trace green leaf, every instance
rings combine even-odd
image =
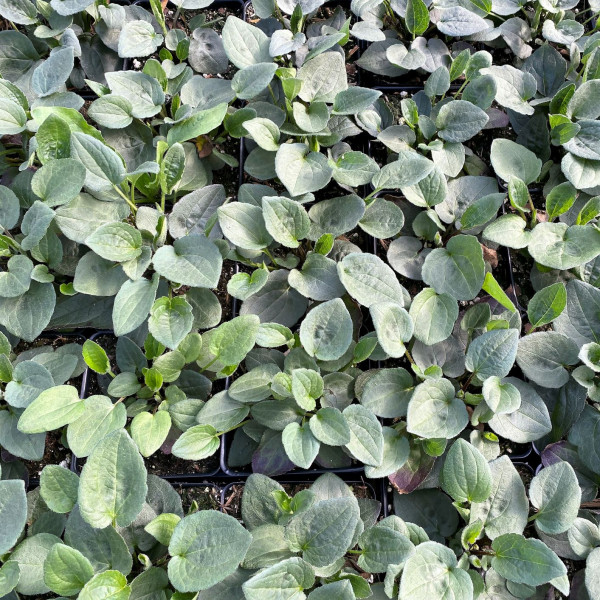
[[[75,131],[71,133],[70,152],[71,158],[78,160],[86,169],[85,186],[91,190],[98,192],[110,189],[115,185],[119,185],[127,175],[122,160],[118,154],[99,140],[89,135]]]
[[[210,351],[221,362],[226,365],[237,365],[243,360],[253,347],[259,330],[260,322],[259,318],[255,315],[242,315],[222,324],[216,329],[214,334],[210,340]]]
[[[153,264],[156,271],[171,281],[187,286],[203,288],[217,288],[222,266],[222,257],[216,245],[204,236],[193,234],[174,240],[172,246],[166,245],[158,249],[153,258]]]
[[[175,350],[191,330],[193,325],[192,307],[183,297],[160,297],[154,304],[151,309],[148,324],[149,331],[155,339],[165,346]]]
[[[324,387],[322,378],[316,371],[309,369],[301,368],[297,368],[292,371],[292,391],[294,398],[299,406],[305,410],[310,411],[314,410],[316,404],[316,400],[322,396]]]
[[[423,0],[408,0],[406,7],[406,13],[405,20],[408,31],[415,36],[420,36],[426,31],[429,25],[429,11]]]
[[[342,413],[350,429],[350,441],[345,447],[356,459],[367,465],[376,467],[381,465],[383,458],[384,442],[383,431],[381,425],[373,413],[362,405],[352,404],[344,409]]]
[[[405,353],[406,349],[404,344],[412,338],[414,328],[412,319],[408,312],[402,308],[395,302],[380,302],[371,305],[369,309],[379,344],[386,354],[393,358],[401,358]]]
[[[142,456],[149,457],[160,448],[166,439],[171,427],[171,418],[169,413],[164,410],[160,410],[153,414],[146,412],[142,412],[135,416],[131,423],[130,428],[132,438],[138,447]]]
[[[168,546],[176,525],[181,519],[181,517],[172,513],[162,513],[147,524],[144,528],[144,530],[152,535],[157,541],[166,546]]]
[[[36,339],[48,324],[55,308],[56,300],[53,284],[49,283],[40,283],[32,281],[28,291],[17,298],[0,298],[0,322],[9,332],[26,341],[30,342]]]
[[[218,450],[220,442],[217,430],[213,426],[204,424],[200,425],[196,425],[186,430],[177,440],[173,446],[172,451],[173,455],[188,460],[201,460],[212,455]]]
[[[351,317],[342,299],[336,298],[317,306],[308,312],[300,327],[300,339],[306,352],[320,360],[336,360],[343,356],[348,349],[352,341],[353,327]]]
[[[391,268],[378,257],[369,253],[349,253],[338,264],[338,274],[342,283],[350,295],[362,305],[367,308],[377,302],[393,301],[403,307],[403,289]]]
[[[380,526],[376,526],[368,529],[361,535],[358,542],[362,552],[358,559],[358,565],[367,572],[372,573],[385,573],[389,565],[395,565],[405,563],[414,552],[414,546],[407,536],[402,533],[391,528]]]
[[[541,585],[566,574],[566,568],[555,553],[539,540],[535,539],[526,539],[521,535],[509,533],[498,537],[493,541],[492,545],[495,555],[492,559],[492,566],[500,575],[513,582],[534,586]]]
[[[279,146],[280,133],[279,129],[275,123],[269,119],[260,117],[246,120],[243,124],[244,129],[251,135],[253,140],[263,149],[267,151],[274,152],[278,150]]]
[[[304,239],[308,234],[310,229],[310,220],[306,211],[299,203],[284,197],[265,196],[262,200],[263,217],[267,230],[274,240],[283,245],[290,248],[297,248],[300,244],[300,240]]]
[[[414,324],[414,336],[428,346],[438,343],[448,338],[451,334],[459,312],[457,301],[451,296],[447,294],[437,294],[433,288],[425,288],[415,296],[411,304],[409,312]]]
[[[340,115],[353,115],[361,112],[369,108],[381,95],[381,91],[357,86],[353,86],[345,90],[338,92],[334,100],[333,107],[333,113]]]
[[[251,535],[234,517],[215,511],[199,511],[182,519],[176,526],[169,544],[169,553],[172,557],[168,565],[169,580],[178,591],[183,592],[207,589],[221,581],[233,573],[244,558],[252,539]]]
[[[469,101],[463,100],[454,100],[443,105],[439,111],[435,122],[439,137],[448,142],[464,142],[470,139],[480,132],[488,122],[489,118],[485,111]],[[412,0],[414,1],[423,3],[422,0]]]
[[[343,414],[336,407],[322,407],[309,419],[309,425],[312,433],[317,440],[330,446],[342,446],[350,443],[351,435],[349,426]]]
[[[88,458],[81,472],[79,488],[79,508],[83,519],[95,528],[103,528],[115,523],[120,526],[124,527],[132,523],[141,511],[146,497],[147,489],[146,479],[147,475],[143,460],[135,444],[125,430],[121,429],[111,433],[98,442]]]
[[[292,552],[301,552],[303,560],[316,567],[323,567],[331,564],[338,559],[342,557],[351,546],[360,518],[360,513],[357,500],[353,496],[334,498],[320,501],[293,517],[286,528],[286,539]]]
[[[505,308],[514,313],[517,311],[513,303],[498,283],[491,272],[487,272],[485,276],[482,288],[485,291]]]
[[[87,582],[78,597],[78,600],[128,600],[130,596],[131,590],[124,575],[118,571],[114,570],[109,570],[97,574]]]
[[[36,596],[38,597],[47,593],[49,589],[43,581],[43,569],[45,560],[53,546],[63,542],[56,536],[49,533],[39,533],[23,539],[10,555],[8,563],[17,563],[21,572],[21,576],[18,584],[15,591],[24,595]]]
[[[125,262],[136,258],[142,253],[142,237],[140,231],[134,227],[126,223],[107,223],[99,227],[85,240],[85,244],[97,254],[108,261]]]
[[[418,545],[415,550],[415,554],[406,561],[402,574],[400,585],[400,597],[407,600],[423,600],[429,598],[451,597],[457,600],[470,600],[473,596],[473,584],[467,572],[458,566],[455,554],[450,549],[436,542],[427,541]]]
[[[492,489],[492,475],[486,459],[476,448],[466,441],[459,438],[451,447],[445,459],[442,475],[442,487],[456,502],[484,502],[489,496]]]
[[[227,19],[222,32],[223,44],[229,60],[237,67],[241,69],[250,65],[260,63],[272,61],[269,51],[269,47],[270,43],[269,38],[262,30],[234,16]]]
[[[516,357],[519,340],[519,333],[516,329],[488,330],[471,342],[466,355],[465,366],[468,370],[475,374],[482,380],[492,376],[503,377],[507,376],[513,365]]]
[[[69,202],[78,195],[84,184],[86,176],[85,167],[79,162],[70,158],[64,158],[49,161],[36,171],[31,181],[31,190],[50,207],[58,206]]]
[[[236,93],[237,98],[246,100],[254,98],[260,94],[269,86],[278,67],[277,63],[269,62],[263,62],[247,66],[235,73],[231,81],[232,90]]]
[[[529,491],[531,502],[538,511],[534,516],[537,529],[548,534],[558,534],[567,531],[571,526],[577,517],[581,502],[581,492],[575,472],[569,463],[562,461],[544,468],[535,476],[531,482]]]
[[[77,502],[79,479],[78,475],[67,469],[58,465],[46,465],[42,471],[40,478],[40,490],[42,498],[50,510],[56,513],[67,513],[71,511]]]
[[[564,283],[558,282],[536,292],[530,301],[527,309],[529,321],[534,329],[550,323],[560,315],[566,307],[567,299],[567,292]]]
[[[189,117],[179,122],[170,129],[167,135],[167,141],[170,147],[179,142],[184,142],[209,133],[221,124],[227,112],[228,105],[225,102],[214,107],[205,110],[201,110]]]
[[[248,600],[302,600],[306,597],[303,590],[312,588],[315,582],[315,573],[310,564],[297,557],[291,557],[255,574],[242,585],[243,595]]]
[[[84,412],[84,402],[79,397],[79,392],[74,386],[66,385],[59,385],[43,391],[25,410],[19,419],[18,427],[21,432],[30,434],[43,432],[58,429],[76,420]]]
[[[287,455],[294,464],[304,469],[309,469],[314,461],[319,451],[320,443],[313,434],[308,424],[302,426],[294,422],[288,424],[282,432],[282,442]]]
[[[22,480],[13,479],[0,481],[0,521],[3,524],[0,530],[0,551],[3,555],[10,550],[17,541],[26,523],[27,517],[27,500],[24,483]]]
[[[83,345],[83,357],[87,365],[94,371],[100,374],[107,374],[110,370],[110,363],[108,358],[104,349],[95,342],[87,339]]]
[[[533,182],[539,177],[541,170],[542,162],[532,151],[517,143],[511,140],[502,138],[498,138],[493,140],[490,154],[491,162],[498,176],[506,182],[510,181],[510,177],[517,177],[528,185]]]
[[[460,433],[468,423],[468,414],[463,401],[455,396],[454,387],[450,381],[446,379],[427,380],[416,387],[408,406],[407,419],[407,431],[428,439],[437,438],[451,439]]]
[[[577,197],[577,190],[570,182],[564,182],[552,188],[552,189],[546,198],[546,209],[549,219],[552,220],[569,210],[574,203]]]
[[[347,77],[344,58],[337,52],[324,52],[304,62],[303,66],[297,71],[297,78],[303,82],[298,96],[306,102],[322,102],[333,103],[338,93],[348,88]]]
[[[502,379],[496,376],[492,376],[485,379],[482,389],[482,394],[487,405],[495,414],[510,414],[519,408],[521,404],[521,396],[519,391],[515,386],[508,382],[503,383]]]
[[[266,227],[261,208],[250,204],[238,202],[234,202],[229,204],[219,207],[217,212],[220,226],[224,234],[232,243],[241,248],[248,250],[261,250],[269,245],[273,240]]]
[[[55,159],[64,159],[70,157],[70,135],[71,131],[68,122],[64,120],[59,116],[55,114],[50,114],[40,125],[35,137],[38,145],[36,152],[42,164]]]
[[[445,248],[438,248],[428,254],[423,265],[422,272],[423,280],[440,294],[447,294],[459,300],[470,300],[476,297],[483,285],[485,274],[485,267],[482,250],[477,238],[472,236],[458,235],[450,239]]]
[[[332,176],[332,170],[325,156],[319,152],[311,152],[308,146],[302,143],[281,144],[275,157],[275,169],[278,177],[291,196],[299,196],[306,193],[320,190],[328,184]]]
[[[471,508],[470,522],[478,520],[484,522],[485,532],[490,539],[494,539],[504,534],[511,533],[522,533],[527,525],[529,505],[524,485],[518,472],[507,455],[505,455],[489,463],[492,476],[492,488],[489,496],[483,503],[472,503]]]
[[[0,569],[0,593],[8,597],[17,585],[20,577],[20,569],[18,563],[14,562],[6,562]]]
[[[66,596],[72,596],[79,593],[89,580],[93,578],[94,572],[93,567],[88,559],[76,549],[63,544],[55,544],[51,549],[44,563],[44,582],[54,593]]]

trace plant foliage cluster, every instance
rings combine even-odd
[[[320,0],[254,0],[246,5],[195,0],[134,2],[98,0],[0,0],[0,598],[40,597],[91,600],[431,600],[600,599],[600,68],[599,0],[353,0],[340,6]],[[240,514],[186,507],[172,484],[152,473],[156,460],[188,461],[191,470],[220,461],[223,469],[247,473]],[[314,479],[315,470],[351,471],[368,481],[389,483],[389,506],[359,494],[332,471]],[[532,445],[542,464],[534,475],[510,458]],[[305,478],[305,488],[292,491],[274,479],[291,472]]]

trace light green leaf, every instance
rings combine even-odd
[[[350,429],[346,420],[342,413],[336,407],[325,407],[318,410],[316,414],[309,420],[309,425],[313,434],[319,441],[331,446],[340,446],[348,444],[351,439]]]
[[[417,339],[427,345],[432,345],[447,339],[451,334],[458,315],[458,303],[453,297],[447,294],[437,294],[433,288],[425,288],[413,300],[410,307],[409,313],[415,326],[414,334]]]
[[[541,585],[566,574],[566,568],[555,553],[539,540],[531,538],[527,539],[521,535],[511,533],[498,536],[491,545],[496,555],[492,558],[492,566],[500,575],[513,582],[534,586]]]
[[[483,383],[482,391],[484,399],[488,407],[496,414],[510,414],[519,408],[521,404],[521,396],[519,390],[509,382],[505,382],[500,378],[496,376],[490,376]]]
[[[252,539],[251,535],[234,517],[215,511],[199,511],[182,519],[176,526],[169,544],[169,553],[172,557],[168,565],[169,580],[179,592],[196,591],[206,589],[220,582],[235,571],[244,558]]]
[[[265,196],[262,200],[262,204],[263,216],[266,228],[275,241],[289,248],[296,248],[300,245],[300,241],[306,237],[310,229],[310,220],[305,209],[297,202],[284,197],[270,196],[272,197]]]
[[[58,465],[46,465],[42,471],[40,478],[40,490],[43,500],[52,511],[58,513],[69,513],[77,502],[79,478],[76,474],[68,469]]]
[[[27,500],[24,483],[21,479],[0,480],[0,520],[3,524],[0,530],[0,551],[3,555],[10,550],[17,541],[26,523],[27,517]]]
[[[291,196],[299,196],[306,193],[320,190],[328,184],[332,176],[332,170],[325,156],[319,152],[311,152],[305,144],[300,143],[282,144],[275,155],[275,168],[277,175]]]
[[[353,497],[338,497],[320,501],[293,517],[286,528],[286,536],[290,549],[294,552],[301,552],[303,560],[316,567],[325,567],[343,556],[351,546],[360,518],[360,513],[357,499]]]
[[[255,315],[242,315],[220,325],[216,330],[210,341],[210,352],[215,356],[225,365],[237,365],[245,358],[247,354],[254,346],[260,323],[259,318]]]
[[[342,413],[350,429],[350,441],[345,447],[355,458],[365,464],[376,467],[381,465],[383,460],[384,440],[382,426],[373,413],[362,405],[352,404],[344,409]]]
[[[88,458],[81,472],[79,488],[79,508],[83,519],[95,528],[103,528],[115,523],[120,526],[125,527],[133,522],[142,509],[147,491],[146,477],[147,473],[142,459],[135,444],[123,428],[111,433],[98,442]]]
[[[344,58],[338,52],[325,52],[305,62],[297,73],[297,78],[303,82],[298,96],[306,102],[322,102],[333,103],[338,93],[347,89],[348,87]]]
[[[156,340],[171,349],[176,349],[190,331],[191,331],[193,324],[192,306],[182,297],[160,297],[154,304],[151,309],[148,324],[149,331]]]
[[[153,258],[153,264],[156,271],[171,281],[184,285],[202,288],[215,288],[218,283],[222,266],[222,257],[217,247],[212,241],[201,235],[190,235],[174,240],[172,246],[163,246],[156,252]]]
[[[483,502],[489,497],[492,490],[492,475],[486,459],[476,448],[466,441],[459,438],[452,445],[445,459],[442,475],[442,487],[456,502]]]
[[[442,598],[447,596],[459,600],[470,600],[473,596],[473,584],[466,571],[458,567],[456,557],[452,550],[436,542],[427,541],[418,545],[414,555],[410,557],[404,565],[400,585],[400,597],[407,600],[422,600],[426,598]]]
[[[171,146],[178,142],[184,142],[206,134],[216,128],[222,123],[227,111],[227,104],[223,103],[214,107],[196,112],[191,116],[179,122],[170,129],[167,135],[167,142]]]
[[[88,559],[76,549],[63,544],[55,544],[48,554],[44,563],[44,582],[54,593],[66,596],[72,596],[79,593],[88,581],[93,578],[94,572],[93,567]]]
[[[109,570],[97,574],[87,582],[78,597],[78,600],[128,600],[130,596],[131,590],[124,575],[118,571],[114,570]]]
[[[188,460],[201,460],[212,455],[218,450],[220,442],[217,430],[211,425],[202,424],[196,425],[186,430],[177,440],[173,446],[172,451],[173,455]]]
[[[549,534],[557,534],[567,531],[571,526],[577,517],[581,502],[581,492],[575,472],[569,463],[562,461],[543,468],[531,481],[529,493],[531,502],[538,511],[534,516],[536,525],[542,532]]]
[[[450,239],[445,248],[438,248],[428,254],[423,265],[422,272],[423,280],[440,294],[447,294],[459,300],[470,300],[476,297],[482,287],[485,275],[485,267],[482,250],[477,238],[472,236],[458,235]]]
[[[266,227],[261,208],[250,204],[239,202],[233,202],[226,205],[219,207],[217,212],[220,226],[225,236],[231,243],[241,248],[248,250],[261,250],[269,245],[273,240]]]
[[[336,360],[343,356],[352,342],[353,329],[352,320],[344,303],[341,299],[337,298],[317,306],[308,312],[300,327],[300,339],[306,352],[320,360]]]
[[[442,438],[451,439],[460,433],[468,423],[468,414],[463,401],[456,397],[454,387],[450,381],[445,379],[427,380],[416,387],[408,406],[407,419],[407,430],[412,433],[428,439]]]
[[[134,227],[126,223],[107,223],[99,227],[85,240],[85,244],[97,254],[108,261],[125,262],[136,258],[142,253],[142,237],[140,231]]]
[[[153,414],[146,412],[142,412],[136,415],[131,423],[130,428],[132,438],[138,447],[142,456],[148,457],[158,450],[164,442],[171,428],[171,418],[169,413],[164,410],[160,410]]]
[[[312,587],[316,581],[314,571],[310,564],[297,557],[293,557],[282,561],[263,570],[254,575],[242,585],[244,597],[248,600],[303,600],[307,597],[302,591]]]
[[[393,358],[401,358],[405,353],[406,349],[404,344],[412,338],[414,328],[412,319],[408,312],[395,302],[378,302],[370,305],[369,309],[379,344],[386,354]]]
[[[404,301],[403,289],[391,268],[384,263],[379,257],[369,253],[349,253],[338,264],[338,274],[342,283],[350,295],[366,308],[377,302],[392,301],[403,307]]]
[[[319,451],[320,443],[313,434],[308,424],[302,426],[295,422],[288,424],[282,432],[282,442],[289,459],[296,465],[304,469],[309,469],[314,461]]]
[[[25,410],[19,420],[19,430],[28,434],[45,432],[60,428],[76,420],[84,412],[84,402],[79,397],[79,392],[74,386],[66,385],[59,385],[43,391]]]
[[[562,313],[566,306],[567,300],[567,292],[564,283],[558,282],[536,292],[528,304],[527,311],[529,320],[533,328],[538,328],[551,322],[555,319]]]

